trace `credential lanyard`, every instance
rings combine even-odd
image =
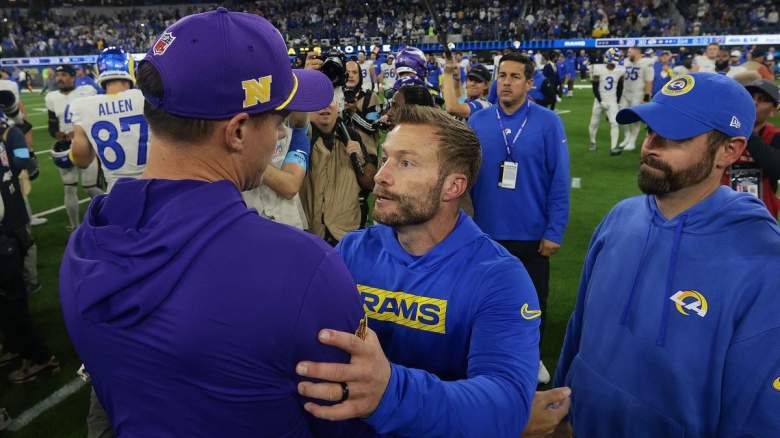
[[[496,108],[496,112],[498,124],[500,129],[505,143],[507,160],[512,160],[512,150],[517,140],[523,131],[527,123],[530,110],[530,99],[526,105],[526,112],[525,117],[520,127],[514,137],[511,143],[509,141],[507,137],[506,131],[503,123],[498,106]]]

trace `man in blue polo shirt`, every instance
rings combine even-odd
[[[537,417],[565,415],[568,392],[558,390],[556,399],[532,398],[537,383],[539,311],[533,285],[519,261],[480,230],[458,205],[479,170],[480,157],[479,142],[469,127],[437,109],[417,106],[400,106],[392,115],[397,127],[390,132],[384,145],[384,163],[376,176],[374,218],[380,225],[346,235],[337,247],[358,284],[373,333],[364,343],[351,334],[328,331],[327,344],[340,346],[352,354],[351,365],[316,364],[309,361],[299,364],[299,374],[344,384],[324,383],[303,383],[298,387],[306,397],[343,402],[334,406],[305,405],[309,411],[322,418],[337,419],[362,417],[379,432],[399,436],[519,437],[532,409]],[[559,409],[543,409],[558,402],[565,403]],[[349,396],[341,397],[345,387]]]
[[[534,65],[530,59],[520,54],[511,53],[501,58],[497,83],[499,103],[475,114],[469,120],[469,124],[475,131],[482,147],[483,162],[478,178],[471,191],[474,208],[474,220],[480,228],[522,261],[535,286],[543,316],[545,315],[549,284],[549,258],[559,250],[567,223],[569,206],[569,169],[568,146],[562,122],[556,114],[530,101],[526,96],[532,84]],[[540,361],[539,381],[545,384],[551,377]]]
[[[325,75],[313,70],[291,70],[283,37],[267,20],[255,15],[219,10],[188,16],[176,22],[160,36],[136,71],[137,83],[146,100],[144,114],[153,135],[147,167],[140,180],[119,179],[109,196],[98,197],[90,206],[83,225],[71,236],[60,270],[62,308],[69,335],[118,436],[129,437],[193,436],[258,437],[354,436],[373,432],[363,423],[329,423],[308,415],[296,390],[295,364],[304,358],[346,363],[348,355],[317,342],[317,332],[324,326],[354,332],[364,314],[353,282],[339,255],[320,240],[295,229],[275,223],[246,208],[240,192],[259,186],[278,140],[284,137],[283,121],[288,111],[317,111],[332,102],[333,88]]]

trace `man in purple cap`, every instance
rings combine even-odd
[[[61,301],[68,332],[119,437],[197,436],[260,437],[358,436],[371,430],[361,423],[323,423],[306,413],[296,390],[295,364],[302,359],[345,362],[349,355],[316,342],[318,329],[331,326],[355,333],[364,315],[355,286],[339,255],[319,239],[263,218],[245,207],[240,191],[259,186],[277,141],[285,135],[281,125],[288,111],[316,111],[328,105],[334,95],[329,80],[320,72],[291,70],[284,41],[278,31],[264,18],[220,10],[188,16],[169,27],[151,48],[137,70],[137,83],[146,100],[144,112],[152,131],[153,145],[145,172],[139,180],[119,179],[108,196],[99,197],[90,205],[85,222],[70,239],[60,270]]]
[[[573,398],[569,417],[575,436],[670,437],[776,437],[780,424],[780,296],[777,292],[777,268],[780,264],[780,229],[759,200],[749,194],[736,192],[720,184],[724,171],[741,156],[753,128],[756,112],[751,96],[738,82],[716,73],[693,73],[674,77],[649,103],[621,110],[616,117],[621,125],[641,121],[648,125],[648,134],[642,146],[638,183],[645,195],[623,200],[605,217],[593,235],[586,258],[577,299],[558,364],[555,383],[571,387]]]

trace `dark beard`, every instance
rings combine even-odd
[[[416,199],[406,194],[395,195],[389,198],[397,203],[398,207],[398,212],[388,214],[383,216],[375,210],[373,216],[375,221],[394,228],[413,225],[418,225],[428,221],[439,211],[439,201],[445,178],[441,176],[430,190],[420,199]]]
[[[700,162],[682,170],[677,171],[673,171],[668,163],[649,156],[642,158],[641,163],[658,170],[662,171],[663,175],[658,175],[657,173],[643,170],[640,166],[638,178],[638,184],[641,191],[646,194],[657,195],[662,195],[674,192],[699,183],[707,178],[711,172],[717,150],[709,150]]]

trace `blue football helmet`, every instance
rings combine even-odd
[[[132,58],[121,48],[111,46],[102,51],[98,58],[97,63],[99,75],[97,81],[102,88],[105,81],[117,79],[122,79],[130,81],[134,84],[134,78],[131,72],[131,68]]]
[[[619,64],[622,58],[622,52],[617,48],[612,47],[605,51],[604,56],[604,62],[607,64]]]

